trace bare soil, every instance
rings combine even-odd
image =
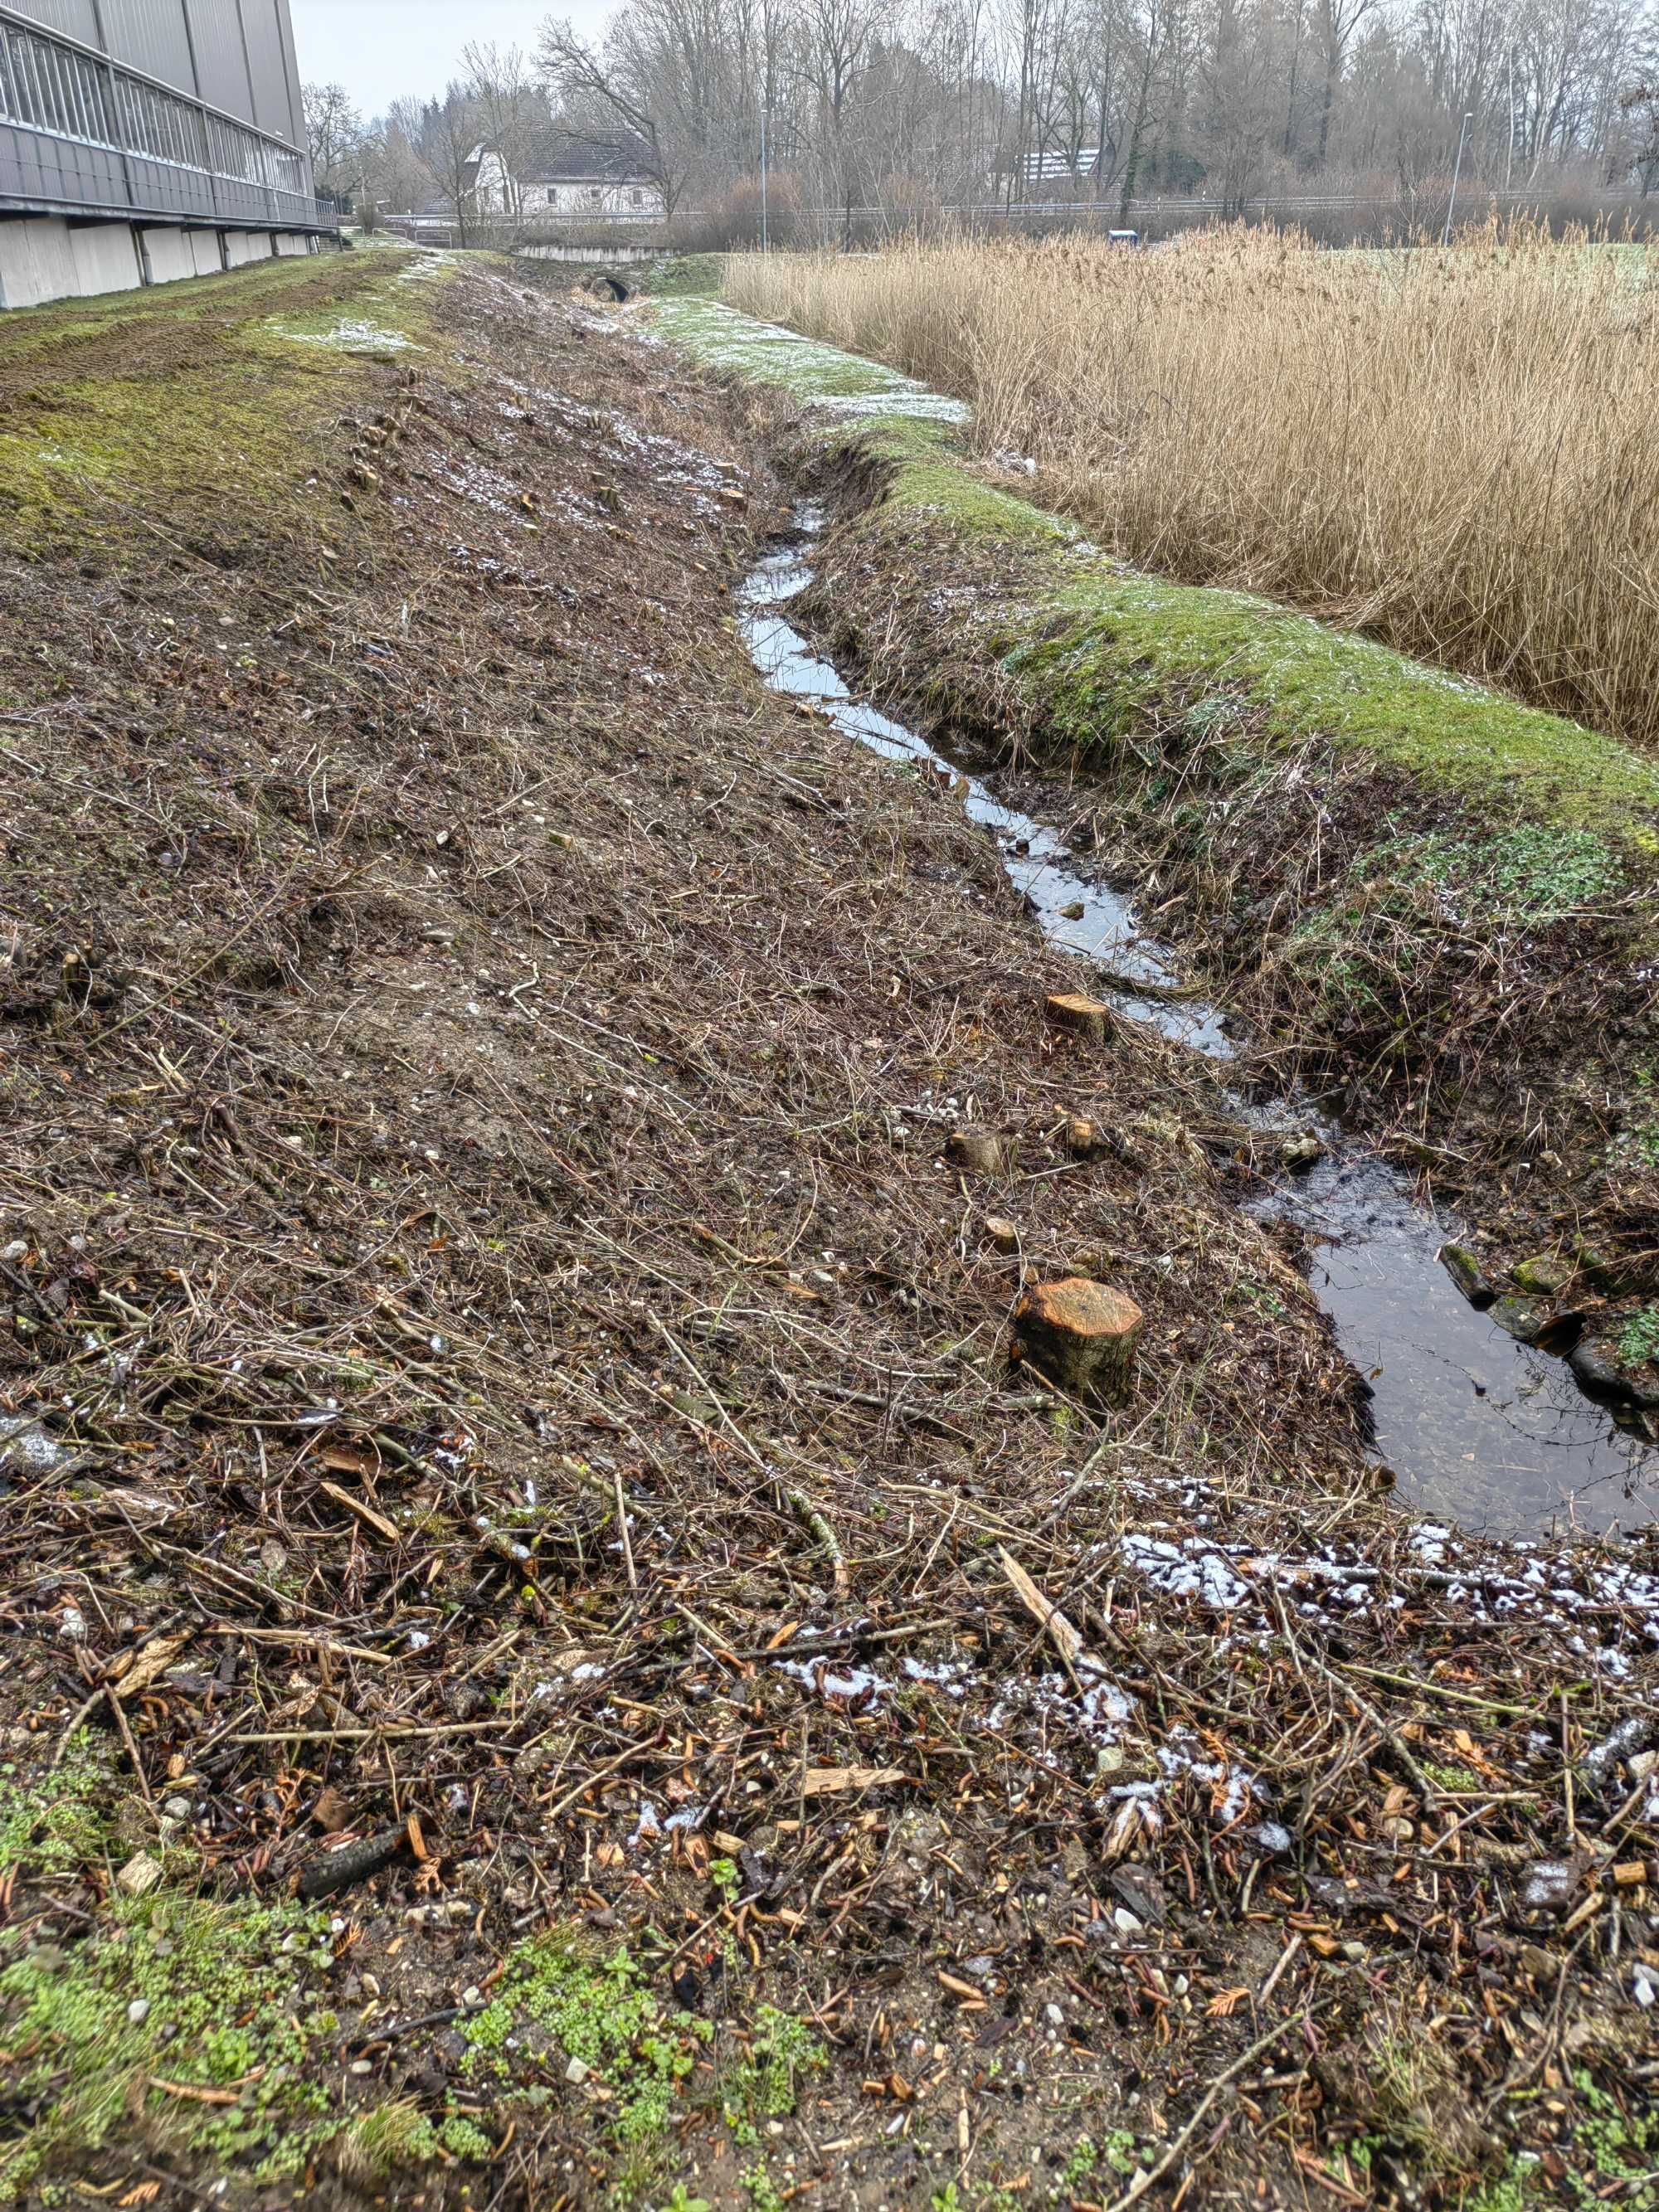
[[[866,757],[759,687],[732,629],[732,588],[787,505],[742,415],[626,326],[478,259],[429,289],[430,344],[314,418],[275,479],[133,519],[100,496],[0,567],[0,1414],[18,1423],[3,1469],[4,1625],[0,2176],[21,2201],[576,2204],[1099,2205],[1151,2196],[1190,2206],[1450,2203],[1489,2185],[1639,2205],[1654,2087],[1656,1799],[1644,1776],[1659,1658],[1659,1558],[1514,1552],[1408,1525],[1375,1490],[1345,1369],[1287,1253],[1231,1202],[1231,1139],[1206,1069],[1127,1030],[1101,1048],[1050,1030],[1042,1000],[1077,979],[1038,939],[948,793]],[[261,2083],[179,2040],[91,2128],[70,2112],[88,2046],[23,2023],[28,1975],[84,1976],[122,1909],[116,1870],[143,1850],[175,1887],[244,1912],[317,1896],[330,2025],[307,2045],[312,2149],[281,2179],[195,2124],[258,2105]],[[549,1930],[602,1967],[624,1947],[659,2015],[647,2039],[585,2070],[527,2010],[495,2070],[467,2033]],[[1100,1417],[1010,1356],[1021,1274],[1103,1279],[1148,1317],[1133,1403]],[[102,337],[99,374],[170,380],[198,357],[146,315]],[[685,2057],[653,2128],[626,2141],[618,2118],[649,2039]],[[102,1775],[98,1848],[46,1850],[64,1774]],[[392,2107],[449,2131],[375,2170],[347,2123]],[[1005,1174],[966,1174],[945,1144],[971,1125],[1010,1139]]]

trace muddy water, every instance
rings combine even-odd
[[[1607,1413],[1582,1395],[1564,1363],[1519,1346],[1462,1298],[1435,1256],[1459,1225],[1417,1201],[1409,1183],[1376,1154],[1298,1101],[1263,1111],[1234,1100],[1240,1115],[1272,1126],[1316,1130],[1328,1149],[1311,1172],[1273,1184],[1251,1206],[1261,1217],[1291,1219],[1304,1230],[1314,1255],[1310,1281],[1347,1357],[1370,1389],[1376,1450],[1412,1504],[1468,1528],[1504,1535],[1540,1534],[1555,1528],[1632,1529],[1659,1516],[1659,1454],[1616,1429]],[[855,698],[833,666],[817,657],[780,610],[812,580],[804,546],[823,525],[810,506],[798,514],[802,544],[765,557],[743,590],[743,636],[759,673],[775,690],[818,703],[839,730],[879,755],[949,776],[969,816],[997,842],[1006,872],[1054,945],[1148,994],[1096,984],[1121,1012],[1219,1060],[1233,1055],[1221,1009],[1159,994],[1181,988],[1174,954],[1141,932],[1130,903],[1082,872],[1058,831],[1000,802],[985,785],[898,722]]]

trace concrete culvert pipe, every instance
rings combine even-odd
[[[625,302],[633,295],[633,289],[619,277],[612,274],[603,272],[590,279],[587,289],[594,295],[617,303]]]

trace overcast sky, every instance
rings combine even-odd
[[[304,82],[341,82],[367,115],[377,113],[400,95],[437,94],[459,69],[461,49],[473,40],[534,51],[539,25],[550,13],[570,15],[581,31],[597,33],[612,9],[613,0],[291,0],[301,76]]]

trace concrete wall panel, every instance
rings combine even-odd
[[[233,269],[271,258],[273,249],[271,238],[269,233],[230,231],[226,234],[228,263]]]
[[[73,294],[77,289],[75,261],[67,223],[55,218],[0,222],[0,305],[9,309],[30,307]]]
[[[277,257],[287,258],[303,256],[311,252],[311,240],[304,234],[277,233],[275,237],[275,250]]]
[[[220,234],[216,230],[194,229],[185,232],[185,239],[191,256],[194,274],[199,276],[222,272],[224,265],[220,243]]]
[[[153,228],[144,229],[141,234],[152,283],[161,284],[191,278],[198,273],[187,233],[179,229]]]
[[[88,296],[135,289],[143,283],[135,232],[128,223],[76,227],[69,233],[76,278],[75,290],[79,295]]]

